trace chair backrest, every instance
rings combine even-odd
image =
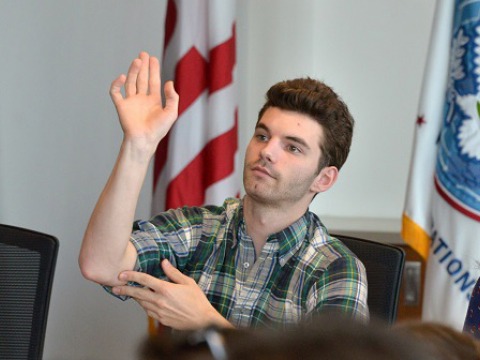
[[[42,359],[43,349],[51,291],[59,245],[58,240],[53,236],[26,229],[0,224],[0,359]]]
[[[368,303],[371,317],[383,320],[392,325],[396,319],[399,296],[405,260],[405,253],[402,248],[392,245],[339,234],[331,234],[335,237],[343,242],[362,262],[366,268],[368,284]]]

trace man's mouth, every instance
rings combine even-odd
[[[271,171],[267,168],[263,166],[259,165],[256,165],[251,168],[251,169],[254,173],[255,172],[259,173],[264,174],[272,178],[275,178]]]

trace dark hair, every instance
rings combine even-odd
[[[430,344],[432,349],[436,352],[437,359],[442,360],[458,359],[467,360],[480,359],[480,342],[468,334],[459,331],[448,325],[434,322],[407,321],[396,325],[395,331],[399,333],[408,333],[416,338],[426,344]]]
[[[354,320],[341,317],[330,316],[320,316],[311,323],[301,323],[288,330],[282,330],[278,331],[267,329],[253,331],[249,334],[244,334],[243,338],[237,335],[234,341],[228,342],[229,355],[228,359],[235,360],[247,359],[252,360],[264,360],[268,359],[283,360],[295,359],[312,360],[320,359],[325,360],[387,360],[436,360],[428,346],[424,346],[420,341],[405,334],[395,334],[391,332],[386,324],[374,321],[367,324]]]
[[[424,344],[415,337],[407,333],[398,333],[391,331],[386,324],[374,321],[366,324],[341,316],[337,313],[323,313],[310,322],[301,323],[284,329],[274,328],[267,328],[221,329],[211,328],[183,333],[177,333],[167,342],[159,338],[150,338],[144,348],[141,360],[157,360],[161,359],[178,360],[217,360],[221,359],[236,360],[286,360],[293,359],[314,360],[318,359],[327,360],[348,360],[352,359],[361,360],[438,360],[429,344]]]
[[[266,110],[271,107],[276,107],[285,110],[295,111],[309,116],[320,124],[323,130],[324,135],[324,139],[320,139],[320,147],[322,154],[319,166],[319,170],[326,166],[334,166],[340,169],[345,162],[348,156],[351,144],[354,124],[354,120],[346,105],[336,93],[328,86],[322,82],[309,78],[298,78],[296,79],[283,81],[276,84],[271,87],[266,94],[266,102],[259,112],[257,123],[258,123]]]

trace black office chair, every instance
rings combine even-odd
[[[371,317],[383,320],[392,325],[396,319],[399,296],[405,259],[405,253],[403,249],[399,247],[391,245],[339,234],[331,234],[335,237],[343,242],[362,262],[365,266],[367,274],[368,286],[368,303]]]
[[[0,224],[0,359],[18,360],[33,359],[42,359],[50,297],[59,245],[58,240],[53,236],[26,229]]]

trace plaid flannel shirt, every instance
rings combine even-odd
[[[297,221],[285,229],[269,237],[259,257],[256,257],[252,239],[246,233],[241,199],[227,199],[222,206],[188,207],[167,211],[156,216],[149,221],[140,221],[135,224],[131,239],[138,252],[136,269],[161,279],[167,280],[160,266],[161,260],[166,258],[184,274],[193,278],[204,292],[213,306],[236,327],[278,326],[283,327],[311,317],[320,311],[335,310],[353,318],[365,321],[369,318],[367,302],[367,280],[364,266],[339,240],[330,236],[316,215],[308,211]]]

